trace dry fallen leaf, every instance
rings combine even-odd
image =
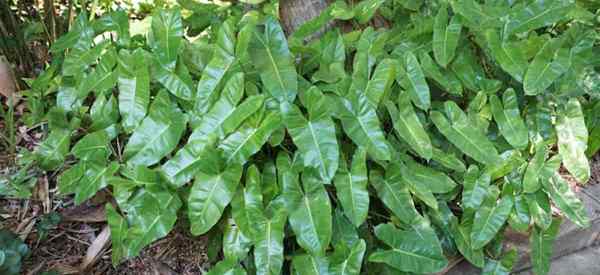
[[[10,65],[4,56],[0,56],[0,94],[6,97],[10,97],[13,96],[16,90],[15,87],[14,78],[11,71],[10,66]]]
[[[61,212],[61,215],[64,221],[68,221],[89,223],[106,222],[106,216],[104,206],[104,204],[96,205],[86,203],[70,208],[66,209]]]
[[[98,259],[102,253],[106,248],[110,242],[110,229],[108,225],[105,225],[103,229],[100,233],[88,248],[86,254],[83,259],[79,269],[82,273],[88,268],[92,266]]]

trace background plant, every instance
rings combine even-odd
[[[210,234],[222,240],[222,260],[213,267],[212,274],[277,274],[284,270],[298,274],[418,273],[436,273],[447,266],[447,256],[461,255],[488,274],[508,274],[517,257],[515,251],[502,251],[503,231],[509,228],[529,234],[535,273],[548,273],[551,248],[562,218],[553,216],[551,206],[580,227],[590,226],[583,206],[559,171],[561,165],[581,184],[591,176],[587,157],[598,149],[598,60],[597,5],[583,1],[467,1],[362,1],[355,4],[338,1],[286,38],[278,22],[276,5],[255,1],[226,7],[188,2],[180,8],[157,9],[139,26],[134,27],[124,11],[113,11],[91,21],[84,11],[75,19],[70,31],[52,44],[53,63],[30,84],[27,101],[42,107],[31,109],[31,123],[47,122],[48,136],[35,152],[37,165],[46,170],[63,170],[57,181],[61,194],[74,194],[76,204],[83,202],[105,187],[112,191],[117,204],[105,206],[111,231],[113,263],[117,264],[168,233],[178,218],[186,220],[193,235]],[[310,43],[304,39],[332,21],[346,21],[357,28],[344,34],[335,26]],[[389,29],[376,29],[364,26],[377,12],[392,23]],[[206,13],[210,14],[208,24],[191,19]],[[47,97],[55,103],[44,106]]]

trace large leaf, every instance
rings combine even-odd
[[[535,153],[529,162],[523,178],[523,191],[527,193],[532,193],[538,190],[541,186],[540,181],[541,172],[544,167],[545,161],[548,155],[548,150],[545,144],[541,143],[536,146]]]
[[[384,263],[401,271],[420,273],[432,273],[441,271],[447,265],[447,261],[443,254],[440,244],[434,231],[422,222],[415,225],[413,230],[406,231],[395,228],[393,224],[381,224],[375,227],[375,236],[392,248],[387,250],[376,251],[369,256],[369,261],[374,262]]]
[[[323,256],[317,256],[306,254],[302,254],[293,257],[292,261],[293,273],[291,274],[298,275],[312,275],[329,274],[329,265],[328,258]]]
[[[529,139],[528,130],[520,114],[516,94],[514,90],[509,88],[502,94],[502,103],[496,95],[492,95],[489,100],[490,100],[491,111],[500,131],[509,144],[521,151],[527,147]]]
[[[537,29],[554,23],[564,18],[571,10],[575,6],[572,1],[564,0],[555,0],[549,1],[537,0],[526,6],[518,6],[518,8],[513,8],[506,18],[506,23],[504,26],[504,35],[507,36],[514,33],[524,32]]]
[[[571,189],[568,182],[561,177],[557,172],[552,177],[544,181],[543,184],[544,189],[557,207],[566,216],[574,223],[580,227],[590,227],[590,221],[585,208],[581,201]]]
[[[341,275],[359,275],[361,270],[363,258],[366,250],[366,242],[361,239],[360,241],[356,242],[349,252],[347,256],[340,261],[332,263],[330,270],[330,274]]]
[[[421,216],[416,210],[410,193],[407,184],[403,179],[400,173],[400,167],[392,163],[386,172],[385,179],[380,172],[376,170],[372,170],[369,175],[371,184],[375,187],[378,196],[384,204],[390,209],[392,213],[402,221],[409,224],[419,217]]]
[[[307,251],[314,255],[319,255],[325,252],[331,239],[332,231],[332,223],[331,204],[326,191],[323,185],[316,176],[305,170],[302,176],[302,190],[296,181],[288,181],[284,188],[283,193],[291,207],[289,219],[292,229],[296,235],[296,239],[299,245]]]
[[[302,156],[305,167],[316,167],[321,177],[328,182],[333,178],[338,167],[339,153],[337,140],[335,130],[335,126],[329,114],[328,102],[319,89],[313,86],[304,95],[304,103],[308,110],[309,119],[306,119],[298,107],[291,105],[291,108],[285,116],[285,120],[288,131]]]
[[[428,160],[431,159],[433,154],[431,142],[428,135],[416,114],[410,101],[406,93],[401,93],[398,98],[398,110],[392,102],[386,102],[385,104],[393,123],[396,134],[411,146],[411,148],[417,152],[420,156]]]
[[[580,103],[576,98],[572,98],[559,111],[556,124],[556,130],[558,138],[558,145],[559,153],[563,161],[565,167],[580,183],[586,183],[590,176],[590,170],[588,161],[585,154],[587,147],[588,134],[583,115]]]
[[[70,146],[71,130],[65,129],[56,129],[52,131],[44,141],[36,150],[36,152],[39,157],[40,163],[40,167],[46,170],[53,170],[57,168],[64,163],[65,158],[69,150]]]
[[[553,244],[554,240],[558,234],[561,222],[561,219],[554,219],[551,225],[548,229],[544,230],[540,230],[538,227],[534,227],[532,234],[531,232],[529,243],[530,241],[531,252],[530,256],[534,271],[534,273],[539,275],[543,275],[547,274],[550,269],[550,262],[553,250]]]
[[[345,215],[351,221],[354,226],[358,227],[366,220],[369,208],[369,194],[367,188],[368,180],[366,158],[366,151],[363,149],[357,149],[354,153],[350,170],[344,169],[340,169],[335,178],[334,182],[336,189],[336,194],[339,200]]]
[[[383,133],[380,127],[380,123],[375,110],[369,102],[365,94],[351,93],[349,99],[338,97],[338,111],[345,132],[352,140],[356,144],[365,148],[372,157],[379,160],[388,160],[391,158],[388,145],[386,141]]]
[[[200,170],[196,175],[195,181],[190,191],[188,199],[188,212],[191,228],[191,233],[195,235],[200,235],[205,233],[213,227],[219,220],[225,208],[231,201],[237,189],[242,172],[242,167],[238,164],[233,164],[226,167],[218,154],[211,154],[202,164]],[[254,171],[248,173],[258,173],[254,167]],[[253,174],[253,178],[258,176]]]
[[[513,198],[509,196],[502,197],[499,202],[496,202],[496,198],[493,196],[488,196],[479,209],[476,211],[471,234],[471,241],[474,249],[478,249],[483,247],[495,237],[506,221],[513,207]]]
[[[534,223],[538,226],[543,229],[547,229],[550,225],[552,221],[552,216],[550,203],[548,198],[546,194],[541,189],[536,192],[531,194],[526,194],[525,198],[528,206],[529,206],[529,212]]]
[[[485,32],[486,41],[494,58],[501,68],[516,80],[523,83],[523,78],[528,66],[527,60],[522,48],[515,42],[511,42],[501,39],[497,30],[490,29]]]
[[[419,108],[423,110],[428,110],[431,104],[430,93],[429,87],[426,82],[424,76],[423,72],[416,57],[412,52],[409,51],[404,54],[404,60],[403,64],[405,64],[404,72],[406,74],[401,82],[400,82],[403,87],[408,90],[408,94],[415,105]]]
[[[208,136],[207,140],[197,141],[190,141],[171,158],[161,166],[161,169],[166,178],[173,184],[178,187],[183,185],[192,179],[205,163],[207,159],[211,159],[213,154],[217,154],[213,147],[215,144],[214,136]]]
[[[424,73],[427,78],[435,80],[444,90],[451,94],[458,95],[462,95],[463,88],[461,83],[451,70],[440,68],[438,64],[434,62],[430,55],[426,53],[422,53],[419,57],[420,64]]]
[[[266,116],[259,125],[252,125],[253,123],[248,122],[237,131],[227,137],[219,146],[224,152],[228,163],[233,162],[244,163],[266,143],[271,133],[277,129],[281,123],[281,119],[278,112],[270,112]]]
[[[176,9],[156,9],[152,16],[151,29],[149,41],[154,54],[156,54],[158,60],[161,66],[168,70],[174,71],[184,32],[180,10]]]
[[[228,258],[219,262],[212,267],[207,274],[208,275],[247,275],[246,270],[243,269],[235,259],[232,259]]]
[[[422,186],[424,187],[433,193],[446,193],[451,191],[457,184],[448,176],[444,173],[436,170],[427,166],[422,165],[415,161],[407,157],[404,160],[405,166],[401,168],[403,177],[409,185],[418,186]]]
[[[96,194],[100,190],[108,185],[108,180],[113,174],[117,172],[119,166],[116,162],[112,162],[108,164],[102,163],[87,162],[85,165],[85,170],[82,175],[79,181],[74,187],[75,199],[75,204],[79,204],[90,198]]]
[[[564,41],[564,37],[561,37],[548,40],[538,52],[533,60],[529,65],[525,74],[523,85],[524,90],[527,95],[536,95],[542,93],[557,79],[568,69],[568,65],[569,60],[558,56],[558,52]]]
[[[218,90],[217,88],[223,80],[226,73],[230,71],[234,63],[235,55],[235,43],[236,43],[232,20],[226,20],[220,25],[216,40],[214,52],[211,60],[205,67],[197,87],[196,95],[195,110],[198,114],[203,114],[208,111],[214,102],[218,97]]]
[[[435,18],[433,33],[433,50],[436,61],[444,68],[448,65],[454,56],[455,50],[457,46],[462,27],[458,17],[453,16],[448,24],[448,15],[447,6],[442,5]]]
[[[291,53],[290,53],[284,33],[276,19],[268,16],[261,30],[256,31],[249,49],[252,60],[259,73],[264,86],[267,92],[281,102],[293,102],[298,89],[297,76]]]
[[[438,111],[431,111],[431,119],[439,131],[452,143],[463,152],[477,161],[486,164],[494,164],[499,158],[496,148],[494,146],[480,130],[472,126],[464,112],[452,101],[447,101],[445,104],[446,111],[448,118]]]
[[[119,74],[118,81],[119,93],[118,97],[119,107],[119,111],[122,117],[122,123],[125,132],[130,133],[136,128],[146,115],[148,106],[150,101],[150,78],[148,70],[148,63],[145,58],[145,52],[141,49],[137,49],[131,53],[126,50],[121,50],[119,54],[119,59],[118,68]]]
[[[287,219],[286,211],[279,207],[272,212],[274,213],[272,217],[259,216],[254,220],[256,231],[254,238],[254,263],[257,269],[255,274],[262,275],[275,275],[280,274],[284,259],[283,254],[284,227]]]
[[[482,268],[484,265],[484,256],[483,249],[475,249],[473,248],[470,236],[471,232],[471,224],[465,225],[466,224],[459,225],[455,219],[450,226],[450,231],[457,247],[460,252],[469,262],[478,267]]]
[[[470,165],[463,178],[463,188],[462,199],[463,209],[469,209],[474,210],[479,208],[486,197],[488,193],[487,189],[490,183],[491,179],[490,175],[486,172],[480,173],[479,168],[475,165]]]
[[[135,165],[144,165],[149,166],[157,163],[177,146],[185,128],[187,122],[186,117],[179,109],[175,103],[171,101],[169,94],[162,90],[156,97],[151,106],[149,114],[135,130],[125,148],[123,154],[128,163]]]
[[[396,70],[399,65],[396,60],[390,59],[383,59],[377,66],[374,71],[372,76],[368,82],[365,89],[365,93],[370,102],[374,107],[378,106],[380,102],[382,97],[387,94],[391,87],[395,77],[397,73]]]

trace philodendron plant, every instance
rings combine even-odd
[[[183,8],[159,9],[133,28],[125,12],[113,12],[91,21],[82,13],[68,33],[52,44],[54,63],[33,82],[27,94],[32,120],[47,121],[48,136],[35,151],[40,168],[61,171],[57,181],[60,194],[73,194],[75,203],[82,203],[103,189],[111,192],[117,204],[106,204],[114,265],[137,255],[143,248],[168,234],[179,218],[194,236],[206,234],[218,239],[223,252],[209,274],[378,274],[433,273],[446,269],[450,258],[463,257],[486,274],[509,274],[517,253],[503,249],[502,242],[506,229],[529,234],[534,273],[547,274],[554,240],[563,216],[581,228],[591,225],[583,205],[563,175],[570,174],[570,179],[584,185],[591,176],[587,156],[598,149],[600,108],[597,4],[570,0],[488,1],[424,1],[370,0],[351,5],[339,0],[287,37],[272,9],[263,8],[266,3],[214,9],[213,4],[187,3]],[[389,27],[376,29],[367,25],[375,15],[387,20]],[[210,9],[212,20],[199,30],[195,22]],[[346,20],[353,29],[334,27]],[[322,33],[318,39],[308,40],[316,32]]]

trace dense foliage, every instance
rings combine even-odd
[[[27,96],[31,124],[47,120],[48,136],[36,150],[37,164],[45,170],[62,170],[57,183],[61,194],[72,194],[79,205],[105,187],[113,193],[117,205],[106,204],[114,264],[138,254],[142,248],[167,235],[178,219],[183,219],[194,235],[210,234],[222,247],[222,260],[214,266],[211,274],[360,274],[434,273],[445,269],[449,257],[461,255],[486,274],[508,274],[516,258],[515,251],[502,251],[503,232],[509,228],[530,234],[531,258],[536,274],[547,274],[552,245],[562,218],[553,215],[552,205],[576,225],[586,228],[590,223],[582,204],[558,170],[562,167],[582,184],[590,178],[588,156],[600,147],[599,71],[597,5],[566,0],[501,1],[400,1],[368,0],[351,6],[340,0],[286,38],[271,5],[222,9],[189,1],[183,9],[160,9],[134,26],[125,12],[113,12],[91,21],[82,12],[69,32],[52,44],[54,63],[32,83]],[[333,27],[309,43],[305,39],[333,20],[356,27],[347,33]],[[391,23],[389,28],[375,29],[366,25],[377,12]]]

